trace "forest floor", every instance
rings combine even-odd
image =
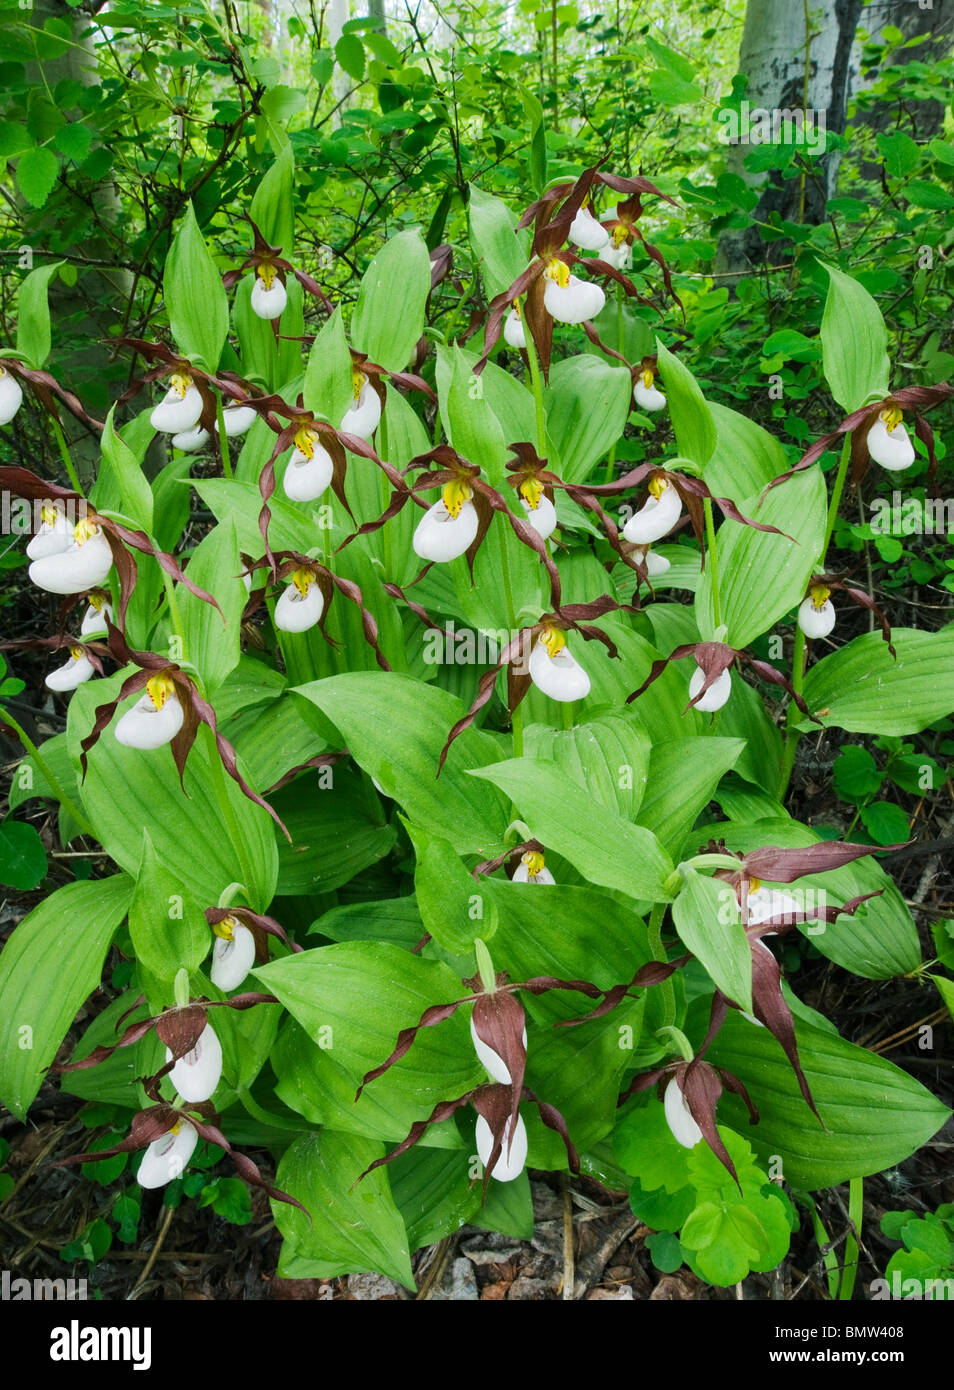
[[[379,1275],[362,1274],[329,1280],[276,1278],[280,1240],[264,1193],[252,1191],[252,1222],[240,1228],[187,1199],[175,1210],[162,1206],[161,1193],[145,1193],[137,1242],[127,1247],[114,1246],[93,1268],[63,1262],[58,1253],[93,1220],[107,1213],[116,1191],[88,1181],[77,1168],[54,1167],[52,1162],[88,1147],[89,1136],[76,1117],[83,1103],[46,1081],[24,1124],[0,1109],[0,1137],[11,1145],[5,1170],[17,1184],[0,1207],[0,1266],[24,1278],[88,1277],[103,1300],[239,1300],[556,1300],[571,1283],[575,1299],[672,1300],[815,1300],[828,1298],[824,1263],[806,1213],[781,1266],[770,1274],[753,1274],[734,1289],[713,1289],[687,1270],[662,1275],[652,1263],[646,1243],[649,1230],[632,1215],[625,1192],[607,1190],[586,1177],[565,1185],[557,1175],[531,1174],[536,1225],[531,1241],[466,1227],[414,1256],[416,1296]],[[787,962],[787,974],[802,1000],[831,1018],[842,1035],[905,1068],[946,1104],[954,1105],[954,1030],[932,986],[909,978],[870,982],[844,972],[806,945],[799,961]],[[895,1244],[882,1237],[878,1222],[885,1211],[904,1208],[919,1216],[954,1198],[954,1121],[896,1170],[865,1180],[862,1238],[855,1298],[864,1298],[869,1281],[882,1275]],[[929,925],[940,917],[954,916],[954,854],[924,852],[924,843],[951,840],[952,802],[948,786],[921,799],[899,797],[910,812],[919,846],[888,865],[918,924],[926,960],[935,956]],[[788,808],[804,822],[847,826],[849,809],[831,790],[830,764],[848,735],[836,731],[803,739]],[[0,943],[52,886],[71,880],[70,858],[57,858],[48,807],[34,800],[23,808],[52,853],[48,886],[33,893],[7,892],[0,900]],[[43,697],[41,658],[25,652],[16,667],[29,684],[12,708],[39,741],[63,728],[62,713]],[[817,1193],[818,1210],[838,1255],[848,1235],[847,1187]],[[86,1025],[111,999],[101,988],[85,1006],[61,1054],[66,1057]],[[30,632],[36,613],[4,606],[4,626],[11,637]],[[8,779],[19,755],[16,743],[0,735],[0,759]],[[933,1029],[933,1048],[923,1047],[924,1028]],[[272,1160],[256,1154],[268,1174]],[[906,609],[897,621],[912,621]]]

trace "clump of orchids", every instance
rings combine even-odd
[[[484,352],[475,370],[479,372],[503,331],[510,346],[526,349],[526,329],[530,332],[545,379],[549,372],[554,321],[569,324],[587,324],[602,311],[607,298],[598,282],[576,276],[573,268],[583,268],[619,285],[627,295],[646,305],[653,303],[640,294],[631,280],[622,271],[630,246],[638,238],[661,267],[667,291],[674,296],[669,273],[661,254],[644,239],[638,229],[642,194],[654,194],[677,206],[645,177],[625,178],[590,168],[573,181],[558,183],[532,204],[517,224],[521,228],[534,224],[531,263],[508,288],[491,301],[485,326]],[[616,208],[608,226],[602,226],[588,204],[595,183],[629,195]],[[568,242],[598,254],[585,259],[566,248]]]
[[[725,1085],[745,1101],[753,1124],[758,1122],[758,1114],[742,1083],[732,1074],[703,1060],[731,1008],[738,1010],[755,1025],[767,1028],[782,1048],[796,1076],[804,1100],[824,1127],[799,1058],[793,1016],[781,990],[781,970],[763,938],[787,933],[796,926],[815,921],[834,922],[840,914],[853,915],[861,905],[884,890],[859,896],[839,905],[802,901],[764,883],[791,883],[804,876],[838,868],[883,847],[845,842],[825,841],[795,849],[767,845],[744,854],[727,851],[724,842],[713,839],[701,847],[698,865],[716,865],[714,876],[732,887],[739,913],[738,929],[745,933],[751,954],[753,1016],[743,1012],[739,1004],[718,990],[713,994],[708,1031],[695,1053],[680,1029],[668,1025],[658,1031],[673,1041],[682,1058],[635,1078],[618,1103],[657,1084],[671,1131],[679,1144],[690,1148],[704,1140],[734,1179],[738,1177],[716,1127],[716,1105]],[[570,1028],[608,1014],[636,989],[658,986],[691,961],[691,952],[672,960],[653,960],[642,966],[629,981],[606,990],[602,1001],[591,1013],[555,1024]],[[676,872],[682,874],[696,871],[692,860]]]
[[[431,1125],[443,1121],[470,1102],[477,1112],[475,1143],[484,1171],[484,1194],[490,1177],[506,1182],[517,1178],[525,1166],[528,1150],[526,1128],[518,1107],[524,1099],[536,1105],[543,1123],[558,1133],[565,1144],[571,1172],[579,1173],[579,1158],[562,1115],[554,1107],[540,1100],[524,1083],[527,1055],[526,1015],[515,994],[523,989],[536,996],[554,989],[577,991],[593,999],[604,993],[587,981],[565,981],[547,975],[508,985],[505,974],[495,974],[487,946],[479,937],[475,943],[478,974],[462,983],[472,992],[449,1003],[429,1006],[414,1026],[401,1030],[390,1057],[364,1076],[356,1094],[357,1101],[365,1086],[383,1074],[409,1051],[420,1029],[441,1024],[465,1004],[474,1005],[469,1029],[476,1054],[492,1080],[453,1100],[439,1102],[427,1119],[414,1123],[407,1137],[388,1155],[373,1162],[361,1176],[393,1160],[416,1144]]]

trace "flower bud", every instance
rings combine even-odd
[[[545,866],[544,857],[541,851],[529,851],[524,853],[512,876],[512,882],[527,883],[534,885],[555,885],[555,880],[551,872]]]
[[[729,670],[725,670],[709,688],[693,707],[701,712],[714,712],[726,705],[731,693],[731,676]],[[689,697],[692,701],[702,689],[706,678],[703,669],[697,666],[689,685]]]
[[[106,593],[100,591],[89,594],[89,602],[80,627],[80,636],[84,638],[106,632],[106,618],[114,622],[114,615],[112,606]]]
[[[240,436],[249,430],[257,418],[257,412],[250,406],[233,405],[223,408],[222,416],[224,424],[226,436],[230,438]],[[216,421],[215,428],[218,434],[218,421]]]
[[[138,1185],[145,1189],[156,1189],[180,1177],[192,1156],[198,1142],[198,1133],[187,1120],[182,1119],[168,1131],[148,1145],[144,1153],[137,1175]]]
[[[645,563],[647,574],[650,579],[660,577],[669,571],[671,567],[671,563],[669,559],[660,555],[652,550],[650,546],[637,546],[633,553],[632,558],[639,563]]]
[[[702,1132],[692,1115],[677,1078],[673,1077],[669,1082],[664,1093],[664,1110],[666,1121],[674,1137],[681,1146],[691,1149],[703,1139]]]
[[[501,1056],[478,1036],[472,1016],[470,1023],[470,1031],[475,1050],[479,1060],[496,1082],[508,1085],[512,1084],[512,1078],[509,1070]],[[522,1037],[524,1052],[527,1045],[527,1032],[524,1026]]]
[[[503,1146],[490,1176],[502,1182],[508,1182],[516,1179],[525,1167],[528,1151],[528,1141],[524,1120],[518,1114],[515,1125],[508,1119],[504,1133]],[[482,1115],[478,1115],[475,1128],[475,1139],[478,1156],[485,1168],[494,1147],[494,1137],[489,1125]]]
[[[504,322],[503,334],[506,344],[516,349],[526,349],[526,335],[523,321],[518,309],[514,306],[508,314]]]

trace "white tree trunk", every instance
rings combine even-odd
[[[350,0],[330,0],[327,11],[328,34],[327,41],[332,51],[342,35],[343,27],[350,17]],[[336,106],[343,101],[351,86],[351,78],[336,63],[332,79],[333,96]],[[337,128],[340,124],[340,106],[332,118],[332,128]]]

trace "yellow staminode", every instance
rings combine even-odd
[[[192,385],[192,379],[187,373],[181,372],[176,372],[171,375],[170,381],[171,387],[176,391],[180,398],[184,399],[188,390]]]
[[[568,288],[570,279],[570,269],[563,261],[553,258],[548,261],[544,274],[546,278],[554,281],[562,288]]]
[[[302,426],[295,434],[295,444],[298,450],[309,460],[313,459],[315,446],[318,438],[317,433],[306,426]]]
[[[818,610],[822,609],[829,599],[831,592],[829,588],[822,584],[816,584],[811,586],[809,592],[814,608]]]
[[[464,502],[470,500],[472,493],[472,489],[464,479],[454,479],[446,484],[442,490],[442,500],[445,508],[450,517],[456,519],[460,512]]]
[[[628,239],[628,228],[621,222],[614,227],[612,234],[613,245],[617,249]]]
[[[146,690],[156,710],[160,712],[170,695],[174,693],[175,687],[171,678],[162,672],[148,679],[146,686]]]
[[[77,545],[81,546],[92,537],[99,533],[99,528],[94,517],[90,516],[86,516],[78,522],[74,528],[74,540]]]
[[[657,501],[659,500],[669,485],[668,481],[663,476],[657,476],[648,484],[648,490]]]
[[[256,273],[266,290],[270,290],[275,279],[277,271],[274,265],[267,261],[259,263],[256,269]]]
[[[234,918],[230,917],[226,917],[221,921],[213,925],[212,929],[214,934],[227,941],[232,941],[234,938],[234,928],[237,924]]]
[[[303,598],[307,595],[310,588],[315,582],[315,576],[312,571],[304,568],[298,568],[292,576],[292,582]]]
[[[50,526],[54,525],[58,517],[58,513],[55,507],[45,503],[41,508],[41,522],[46,525]]]
[[[885,409],[880,412],[880,417],[889,432],[893,431],[903,420],[903,412],[901,408],[896,406],[892,406]]]
[[[78,661],[84,656],[84,652],[82,648],[78,646],[72,646],[70,649],[70,655],[74,661]]]
[[[109,595],[100,590],[94,590],[89,594],[88,599],[89,603],[97,612],[101,612],[104,606],[109,599]]]
[[[537,877],[543,869],[545,864],[544,854],[540,851],[535,850],[526,852],[522,855],[521,862],[527,869],[529,878]]]
[[[362,391],[368,379],[364,373],[360,368],[354,367],[352,371],[352,384],[353,396],[355,400],[359,399]]]
[[[528,504],[531,510],[537,510],[544,490],[543,483],[537,478],[527,478],[520,484],[519,493]]]
[[[566,645],[566,637],[564,632],[558,628],[548,627],[542,633],[540,639],[551,659],[555,658]]]
[[[177,1122],[173,1124],[168,1132],[173,1135],[177,1135],[181,1130],[181,1122],[177,1121]]]
[[[753,877],[749,879],[749,886],[748,890],[749,896],[760,889],[762,881],[759,878]]]
[[[652,368],[646,368],[641,373],[641,381],[648,391],[654,385],[655,374]]]

